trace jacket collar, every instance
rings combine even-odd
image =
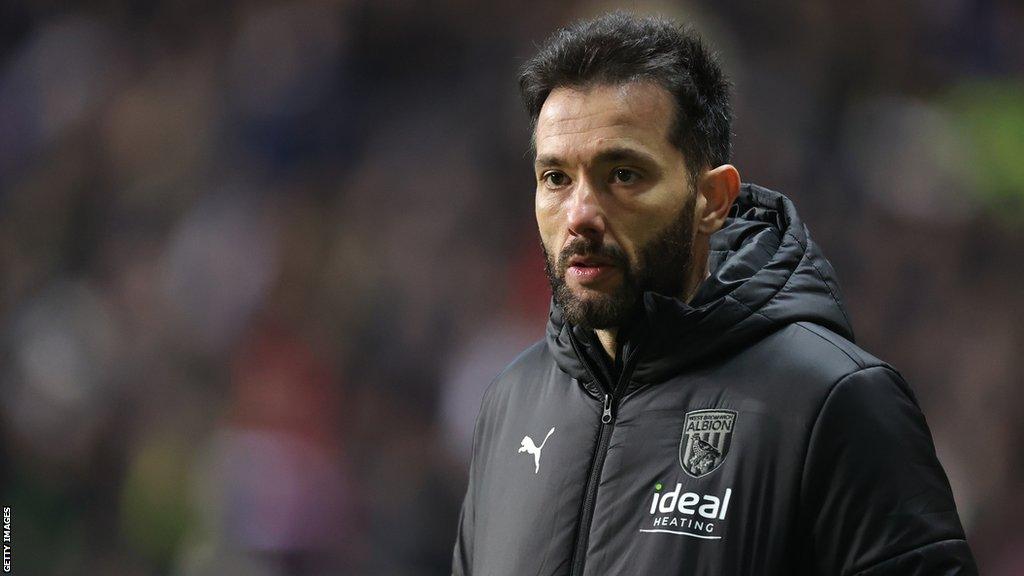
[[[831,266],[812,241],[792,202],[781,194],[753,184],[744,184],[722,229],[712,235],[708,265],[709,274],[690,303],[650,292],[644,294],[632,317],[623,347],[623,354],[640,351],[626,393],[642,385],[664,381],[698,363],[735,353],[771,332],[793,322],[808,321],[821,325],[853,341],[853,334]],[[565,321],[561,308],[552,301],[546,335],[548,346],[560,368],[597,396],[601,389],[587,365],[586,351],[597,344],[592,334]]]

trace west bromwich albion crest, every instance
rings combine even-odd
[[[679,462],[684,471],[692,477],[698,478],[708,474],[718,468],[724,461],[730,447],[737,413],[730,410],[707,409],[686,412],[679,452]]]

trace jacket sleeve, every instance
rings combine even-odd
[[[484,396],[474,429],[468,483],[460,513],[453,553],[452,570],[452,576],[468,576],[472,574],[475,537],[476,519],[475,511],[477,476],[481,471],[483,463],[479,454],[482,441],[481,436],[484,431],[484,421],[486,417],[489,403],[490,392],[494,385],[493,381]]]
[[[805,536],[803,569],[812,574],[871,576],[961,575],[978,574],[959,519],[948,480],[936,456],[929,429],[909,387],[898,373],[886,366],[864,368],[845,377],[833,387],[823,405],[812,430],[801,485],[801,525]]]
[[[470,576],[472,567],[472,553],[474,532],[473,491],[472,473],[460,514],[453,554],[452,571],[452,576]]]

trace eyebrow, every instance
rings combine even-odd
[[[657,165],[656,159],[650,154],[646,152],[632,148],[624,147],[614,147],[600,151],[593,159],[593,163],[608,163],[628,161],[653,165]],[[553,154],[541,154],[536,157],[535,162],[535,167],[561,166],[567,163],[560,157]]]

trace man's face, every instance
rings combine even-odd
[[[547,273],[556,300],[572,324],[593,329],[616,328],[627,318],[642,292],[648,290],[676,297],[681,296],[690,270],[695,221],[694,216],[696,194],[688,176],[682,153],[669,142],[668,135],[674,116],[674,104],[668,92],[656,84],[644,82],[621,85],[601,85],[582,90],[564,87],[553,90],[543,105],[537,121],[535,174],[537,179],[535,206],[539,230],[547,262]]]

